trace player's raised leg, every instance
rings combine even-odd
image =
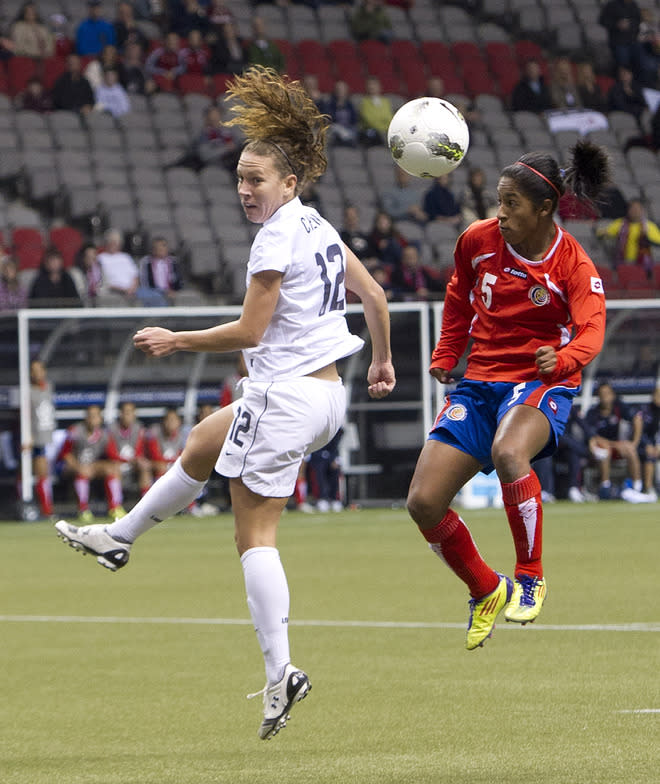
[[[55,526],[58,535],[73,548],[81,552],[95,555],[99,564],[113,571],[123,567],[128,561],[132,543],[146,531],[185,508],[196,499],[212,471],[232,420],[232,407],[228,406],[210,415],[195,426],[188,437],[183,453],[170,470],[157,480],[131,511],[118,521],[108,525],[94,525],[77,527],[64,520],[58,521]]]

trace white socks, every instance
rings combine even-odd
[[[179,457],[168,471],[157,480],[131,511],[118,521],[106,526],[107,533],[114,538],[127,543],[132,543],[138,537],[159,523],[186,508],[197,498],[207,481],[197,481],[189,476],[182,467]]]
[[[283,678],[284,669],[290,660],[288,633],[289,595],[288,585],[278,550],[272,547],[255,547],[246,551],[241,557],[246,589],[248,605],[260,646],[264,656],[267,684],[272,685]]]

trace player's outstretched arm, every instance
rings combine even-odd
[[[203,330],[173,332],[160,327],[147,327],[138,331],[133,338],[134,346],[150,356],[163,357],[178,351],[209,352],[229,352],[253,347],[259,344],[274,312],[279,295],[282,275],[275,271],[265,271],[253,275],[246,293],[240,318],[236,321]]]
[[[386,297],[382,288],[367,271],[352,251],[345,246],[347,260],[346,267],[346,287],[357,295],[361,300],[372,343],[372,361],[367,375],[369,395],[374,398],[382,398],[389,394],[394,388],[396,382],[391,353],[390,338],[390,320]]]

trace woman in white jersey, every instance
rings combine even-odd
[[[345,392],[335,362],[360,350],[364,341],[349,332],[345,318],[345,288],[361,298],[372,344],[372,360],[367,376],[369,395],[378,399],[390,393],[396,384],[389,342],[389,317],[384,292],[341,241],[336,230],[312,208],[303,205],[297,195],[324,172],[326,121],[300,84],[265,68],[255,67],[235,79],[228,94],[237,99],[231,124],[239,126],[248,138],[237,167],[239,197],[248,220],[263,225],[253,242],[247,268],[247,289],[240,319],[205,330],[177,332],[150,326],[135,334],[134,345],[155,358],[179,351],[243,351],[249,377],[242,399],[202,420],[191,432],[181,457],[124,518],[112,524],[78,528],[62,520],[56,524],[57,533],[75,549],[94,554],[100,564],[114,571],[127,563],[132,542],[146,530],[194,502],[214,467],[229,479],[237,545],[243,568],[248,604],[265,661],[264,716],[258,735],[267,740],[285,726],[290,710],[311,688],[307,675],[290,663],[288,635],[289,591],[276,544],[277,524],[294,486],[302,458],[329,442],[343,422],[346,404]]]

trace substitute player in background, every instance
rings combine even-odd
[[[266,685],[263,690],[263,718],[258,735],[265,740],[285,726],[292,706],[306,695],[311,687],[307,674],[291,664],[288,637],[289,589],[276,544],[279,519],[292,492],[301,460],[330,440],[345,420],[346,394],[336,362],[361,350],[364,341],[349,331],[346,319],[346,288],[358,294],[372,342],[372,360],[367,374],[368,394],[377,399],[389,394],[396,384],[390,349],[389,316],[384,292],[354,255],[344,247],[337,231],[312,208],[303,205],[298,194],[325,171],[326,121],[299,82],[292,82],[272,70],[256,66],[235,78],[227,94],[236,99],[234,123],[248,138],[237,167],[237,192],[247,219],[262,226],[253,241],[247,266],[247,290],[239,319],[207,330],[176,332],[150,326],[137,332],[134,344],[151,356],[162,357],[177,351],[243,351],[249,376],[239,400],[203,419],[191,432],[181,457],[123,520],[112,525],[77,528],[61,520],[55,525],[60,536],[77,549],[95,554],[102,565],[114,570],[127,563],[132,542],[149,529],[194,501],[215,465],[218,473],[229,477],[236,541],[242,564],[248,604],[265,661]]]
[[[45,449],[51,444],[56,426],[56,411],[54,403],[54,393],[52,384],[48,379],[46,367],[41,360],[32,360],[30,367],[30,373],[31,443],[24,445],[24,449],[31,450],[35,485],[35,492],[41,513],[45,517],[51,517],[54,511],[53,506],[53,499],[52,480],[49,460]]]
[[[103,423],[102,411],[98,405],[87,406],[85,420],[70,427],[57,459],[64,463],[63,474],[72,477],[75,491],[78,501],[78,518],[83,522],[89,522],[95,518],[89,506],[90,496],[90,483],[92,479],[103,479],[110,517],[117,519],[125,514],[123,507],[123,495],[119,462],[110,459],[108,455],[109,434]]]
[[[137,418],[137,410],[135,404],[131,401],[124,401],[120,404],[117,418],[108,428],[109,439],[107,453],[110,459],[119,463],[120,467],[122,482],[126,481],[129,474],[133,473],[138,484],[140,496],[144,495],[151,485],[153,480],[150,460],[146,457],[146,428]]]
[[[506,606],[505,619],[524,624],[536,619],[547,593],[542,564],[542,520],[541,487],[530,461],[552,453],[565,426],[573,399],[580,389],[581,369],[601,351],[605,326],[605,299],[601,280],[591,260],[576,240],[553,221],[558,201],[568,186],[580,199],[594,200],[609,178],[609,161],[603,149],[583,140],[573,148],[571,166],[564,176],[554,158],[544,153],[528,153],[502,171],[498,185],[498,217],[473,223],[458,239],[455,251],[455,269],[447,289],[441,335],[432,357],[430,372],[442,385],[452,382],[451,373],[472,339],[465,377],[447,397],[419,457],[409,491],[408,510],[432,549],[465,582],[471,595],[466,647],[474,650],[491,634],[497,615]],[[480,469],[488,473],[496,468],[516,552],[514,582],[493,570],[482,558],[463,519],[449,506],[458,492]]]

